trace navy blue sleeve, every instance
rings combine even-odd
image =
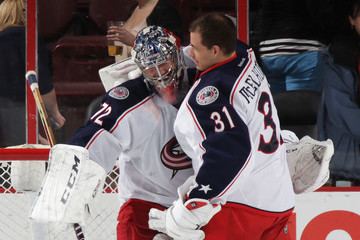
[[[68,144],[76,145],[85,147],[90,140],[99,130],[103,129],[111,133],[111,130],[114,126],[119,118],[129,109],[137,104],[152,94],[148,89],[141,76],[140,78],[128,81],[112,89],[105,95],[103,100],[98,109],[95,113],[88,121],[85,126],[79,128],[73,136],[68,142]]]
[[[233,180],[235,180],[243,166],[245,165],[251,150],[251,145],[248,137],[248,130],[244,123],[239,122],[236,123],[237,127],[224,131],[223,133],[213,134],[208,133],[209,135],[202,145],[206,149],[206,153],[203,156],[203,163],[196,177],[197,187],[191,191],[190,198],[197,198],[210,199],[216,197],[226,190]],[[211,188],[211,191],[207,192],[203,189],[207,187]]]
[[[198,122],[205,135],[205,139],[202,143],[203,150],[204,148],[206,153],[202,156],[203,163],[196,177],[197,187],[191,191],[190,198],[197,198],[210,199],[220,195],[230,186],[232,182],[236,180],[247,161],[250,155],[251,149],[251,143],[248,128],[229,102],[229,95],[232,88],[226,79],[222,79],[219,84],[209,84],[205,87],[200,84],[195,91],[198,94],[193,94],[190,98],[188,103]],[[203,93],[207,96],[219,94],[216,101],[210,104],[202,105],[199,104],[199,96]],[[209,79],[202,79],[201,81],[205,82]],[[209,92],[204,92],[205,88]]]

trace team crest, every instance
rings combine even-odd
[[[166,143],[161,152],[161,160],[165,167],[169,168],[169,169],[173,170],[173,173],[172,178],[174,177],[178,170],[180,170],[187,169],[192,167],[192,163],[190,158],[184,153],[180,146],[175,137],[174,137],[167,143]]]
[[[200,105],[207,105],[212,103],[216,101],[219,95],[219,92],[217,88],[213,86],[208,86],[200,90],[196,96],[196,102]]]
[[[121,100],[126,99],[129,95],[129,91],[126,87],[120,86],[114,88],[110,91],[109,95],[114,98],[117,99]]]

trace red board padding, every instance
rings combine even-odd
[[[339,229],[343,230],[348,233],[351,237],[351,239],[359,239],[360,235],[359,227],[360,225],[360,218],[358,214],[352,212],[341,210],[334,210],[332,211],[324,212],[314,218],[308,223],[301,236],[301,240],[326,239],[327,239],[328,234],[334,230]]]

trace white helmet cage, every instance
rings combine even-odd
[[[180,47],[179,41],[177,41],[177,37],[171,32],[159,26],[148,26],[142,30],[137,34],[132,54],[135,63],[136,63],[143,73],[146,81],[156,88],[163,88],[168,86],[176,81],[175,83],[178,84],[178,76],[180,75],[182,67],[179,51]],[[148,73],[152,71],[152,75]],[[164,72],[164,67],[166,68]]]

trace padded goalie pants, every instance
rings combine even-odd
[[[149,229],[148,224],[148,214],[151,208],[156,208],[160,210],[165,210],[166,208],[158,204],[137,199],[131,199],[123,204],[119,212],[118,218],[117,229],[117,240],[151,240],[159,232]]]
[[[221,211],[214,216],[207,225],[202,228],[205,233],[205,240],[228,240],[232,239],[251,240],[291,240],[287,224],[292,213],[292,209],[280,213],[268,212],[260,210],[247,206],[235,203],[228,203],[223,205]]]

